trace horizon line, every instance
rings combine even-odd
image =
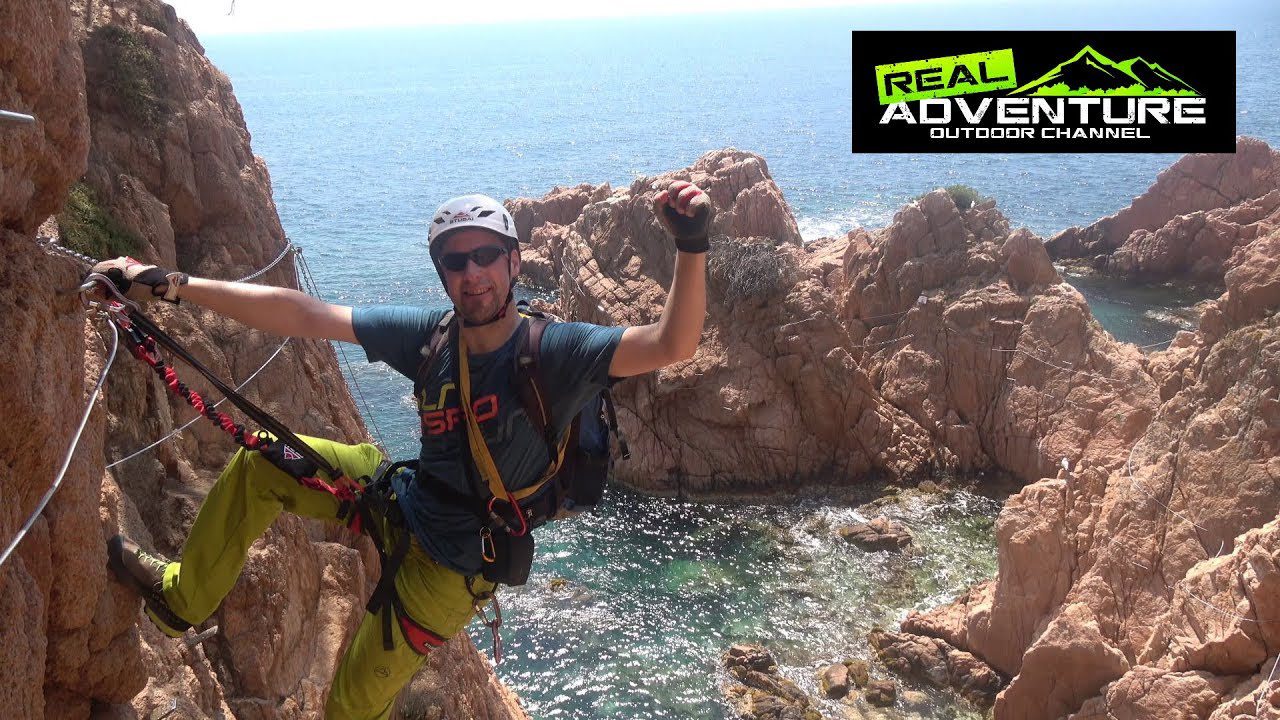
[[[538,16],[514,15],[505,18],[447,17],[431,20],[416,17],[410,20],[344,24],[337,21],[350,21],[349,17],[310,26],[287,27],[274,25],[240,28],[225,27],[236,15],[237,8],[228,13],[194,15],[204,27],[199,27],[175,4],[177,14],[199,38],[251,36],[270,34],[295,34],[371,30],[404,30],[457,27],[475,27],[610,20],[629,20],[671,17],[703,17],[715,15],[750,15],[825,10],[879,9],[894,5],[903,6],[924,4],[962,6],[971,0],[796,0],[792,2],[764,0],[774,4],[758,7],[739,7],[736,2],[727,7],[703,6],[692,8],[665,7],[652,10],[641,8],[622,8],[622,12],[590,11],[585,14],[567,14]],[[1010,4],[1017,0],[988,0],[992,4]]]

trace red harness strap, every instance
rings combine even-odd
[[[228,434],[243,448],[262,452],[267,459],[306,487],[327,492],[342,502],[355,502],[358,498],[356,485],[344,477],[331,484],[318,476],[318,467],[309,473],[299,472],[290,462],[306,459],[284,443],[273,442],[265,433],[251,433],[241,424],[237,424],[227,415],[206,402],[200,394],[181,381],[173,368],[160,357],[154,338],[144,333],[120,313],[113,318],[122,329],[133,354],[153,369],[168,389]]]
[[[420,655],[427,655],[431,649],[443,646],[447,640],[415,622],[406,614],[402,612],[397,612],[397,617],[404,636],[411,648]]]

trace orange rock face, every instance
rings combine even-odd
[[[13,0],[0,7],[0,89],[0,109],[36,117],[34,124],[0,123],[0,218],[3,227],[25,235],[31,232],[52,213],[60,209],[62,193],[84,172],[89,136],[84,94],[84,77],[79,48],[72,34],[72,15],[67,3],[54,0]]]
[[[1201,281],[1219,281],[1234,250],[1243,247],[1280,226],[1280,155],[1258,139],[1241,137],[1234,154],[1195,154],[1185,156],[1160,174],[1150,189],[1125,209],[1084,228],[1069,227],[1046,243],[1053,258],[1079,258],[1089,260],[1095,268],[1116,275],[1157,283],[1177,277]]]
[[[1093,320],[1082,297],[1058,277],[1039,239],[1024,230],[1010,232],[1007,221],[990,203],[961,213],[945,192],[934,192],[900,211],[890,226],[873,234],[863,230],[801,246],[796,226],[761,157],[729,149],[708,154],[686,171],[641,180],[587,204],[571,223],[543,222],[528,229],[530,237],[554,237],[554,242],[526,247],[526,254],[548,269],[560,288],[562,310],[572,317],[598,322],[648,323],[658,318],[670,279],[673,249],[655,224],[648,204],[653,187],[688,178],[706,189],[718,208],[709,263],[709,320],[698,354],[690,362],[620,384],[615,391],[634,456],[618,468],[619,478],[646,491],[707,497],[773,494],[803,483],[837,487],[876,473],[900,478],[921,477],[943,470],[1006,469],[1028,478],[1050,473],[1064,455],[1073,461],[1108,454],[1133,439],[1157,406],[1156,387],[1142,371],[1142,355],[1115,342]],[[1109,372],[1130,389],[1122,394],[1096,386],[1084,372]],[[535,212],[522,217],[533,223],[546,216]],[[1108,423],[1116,434],[1095,432]],[[1054,383],[1050,396],[1036,390]],[[1137,418],[1117,423],[1118,414]]]
[[[1280,304],[1280,232],[1259,223],[1256,237],[1241,240],[1221,267],[1226,293],[1206,307],[1198,331],[1180,333],[1167,351],[1151,355],[1134,381],[1099,383],[1094,392],[1124,395],[1152,385],[1158,392],[1154,413],[1121,413],[1113,426],[1099,425],[1093,440],[1101,450],[1054,477],[1033,483],[1009,500],[998,522],[999,576],[951,606],[908,618],[903,629],[947,639],[1014,677],[995,703],[996,718],[1092,717],[1179,718],[1273,717],[1277,687],[1269,679],[1277,643],[1274,621],[1280,617],[1280,589],[1274,575],[1280,468],[1280,326],[1275,313]],[[1242,191],[1244,172],[1232,164],[1274,156],[1256,141],[1243,140],[1244,158],[1185,158],[1161,176],[1151,194],[1175,177],[1205,197],[1215,193],[1240,200],[1213,212],[1222,217],[1257,216],[1257,206],[1275,195],[1275,187]],[[1131,427],[1127,436],[1116,438],[1112,427]]]
[[[65,202],[69,185],[82,175],[103,208],[143,243],[134,256],[206,277],[234,280],[266,266],[286,247],[264,163],[252,153],[240,109],[226,77],[210,64],[188,27],[164,4],[148,0],[100,3],[6,0],[0,9],[0,108],[36,114],[38,124],[0,131],[0,240],[6,261],[0,270],[0,338],[13,350],[0,356],[8,431],[1,436],[0,536],[7,545],[52,482],[93,385],[104,370],[111,333],[102,321],[86,314],[77,297],[56,292],[77,285],[85,268],[69,258],[44,254],[34,240],[35,227]],[[154,550],[176,555],[199,503],[234,448],[230,438],[203,420],[175,438],[107,471],[105,465],[151,443],[194,415],[122,349],[96,402],[61,489],[0,573],[0,703],[5,718],[147,717],[173,707],[178,718],[321,718],[333,670],[362,615],[379,568],[369,543],[317,522],[284,515],[253,548],[239,584],[203,629],[218,628],[194,644],[162,637],[142,616],[137,596],[107,576],[104,539],[123,530]],[[243,392],[298,432],[356,442],[367,437],[328,343],[292,340]],[[526,717],[464,634],[433,658],[412,698],[427,712],[501,720]],[[149,314],[215,372],[237,385],[261,366],[281,342],[191,306],[164,306]],[[256,281],[298,288],[292,263],[283,262]],[[184,381],[211,395],[194,371],[179,366]],[[122,67],[147,81],[145,87],[119,82]]]
[[[710,153],[685,171],[644,179],[585,205],[576,220],[534,224],[530,236],[554,237],[555,253],[530,248],[559,287],[563,312],[583,320],[646,323],[658,318],[673,254],[647,211],[647,193],[673,179],[690,179],[708,189],[721,213],[713,232],[707,330],[694,360],[615,388],[634,458],[619,467],[619,479],[648,491],[701,497],[767,495],[807,483],[833,489],[872,474],[907,479],[945,470],[1002,470],[1030,484],[1009,500],[997,524],[999,575],[947,607],[906,619],[904,631],[943,640],[1012,680],[995,700],[996,718],[1092,717],[1098,713],[1137,717],[1234,717],[1255,699],[1266,705],[1280,693],[1266,678],[1277,641],[1269,636],[1280,613],[1272,568],[1280,470],[1280,320],[1280,234],[1275,230],[1276,154],[1262,142],[1243,138],[1236,156],[1188,156],[1161,175],[1152,191],[1116,216],[1058,236],[1051,248],[1060,255],[1108,253],[1123,245],[1172,248],[1143,256],[1140,267],[1222,281],[1227,291],[1205,309],[1198,332],[1180,334],[1168,351],[1149,356],[1103,332],[1080,294],[1060,280],[1041,241],[1025,230],[1012,231],[991,202],[961,212],[944,192],[933,192],[901,210],[887,228],[798,245],[789,222],[771,218],[784,204],[760,157],[731,150]],[[1194,236],[1178,250],[1162,240],[1180,233]]]

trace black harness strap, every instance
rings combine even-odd
[[[434,365],[444,347],[449,343],[455,315],[453,310],[448,310],[436,325],[428,342],[420,352],[423,356],[423,360],[419,367],[417,375],[419,385],[424,384],[426,374]]]
[[[549,462],[554,462],[559,452],[559,443],[555,432],[543,389],[543,384],[539,381],[540,355],[543,333],[548,323],[548,319],[538,316],[530,316],[523,321],[528,327],[526,334],[520,338],[516,364],[516,371],[518,383],[518,392],[530,422],[543,438],[547,448]]]
[[[391,484],[391,478],[402,469],[417,467],[416,459],[391,463],[384,461],[380,466],[375,480],[370,483],[355,506],[355,511],[378,553],[381,568],[379,580],[366,606],[367,610],[375,614],[386,608],[382,618],[384,649],[391,650],[394,646],[392,631],[392,616],[401,614],[399,599],[395,587],[395,577],[408,551],[411,541],[411,533],[404,527],[403,518]],[[388,547],[387,540],[376,521],[378,514],[385,518],[392,524],[401,528],[393,548]]]
[[[603,404],[606,412],[608,431],[612,433],[617,441],[620,457],[623,459],[630,459],[631,456],[625,439],[620,431],[611,392],[606,391],[602,393]]]

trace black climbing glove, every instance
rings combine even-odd
[[[103,261],[94,266],[91,272],[105,275],[123,295],[135,301],[145,303],[157,298],[176,304],[180,302],[179,297],[180,287],[188,282],[189,278],[187,274],[165,270],[153,265],[147,265],[128,257],[121,257],[110,260]]]
[[[666,230],[673,238],[678,251],[690,253],[705,253],[709,248],[709,231],[714,210],[706,193],[696,186],[686,181],[676,181],[671,184],[668,190],[659,192],[654,201],[655,213]],[[687,210],[692,210],[692,215],[684,214]]]

